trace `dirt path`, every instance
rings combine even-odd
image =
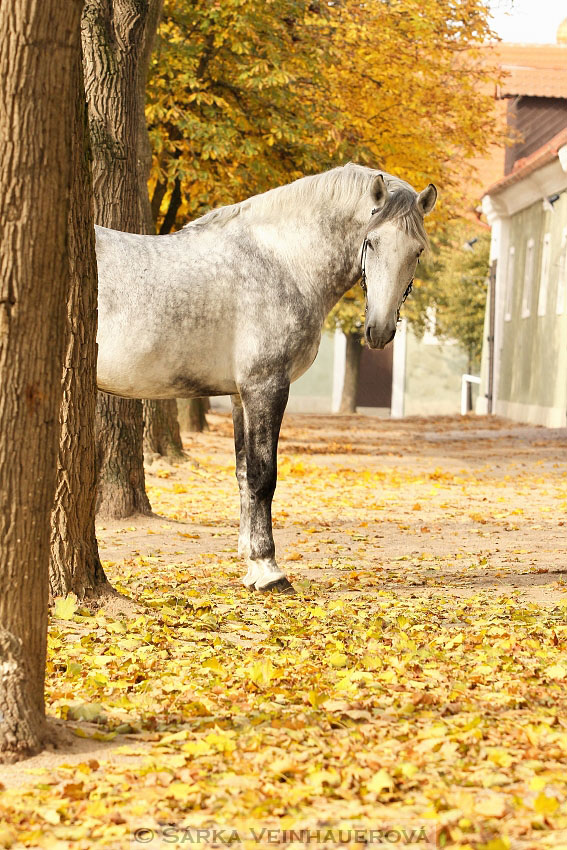
[[[482,588],[501,594],[518,590],[524,599],[552,605],[564,594],[567,565],[567,431],[524,426],[494,418],[468,417],[413,418],[394,422],[368,417],[294,416],[285,417],[280,446],[280,479],[273,507],[277,553],[291,576],[316,595],[319,588],[341,590],[341,572],[360,572],[361,582],[401,593],[473,593]],[[99,528],[101,556],[112,563],[128,552],[157,556],[165,562],[214,560],[216,554],[234,558],[236,550],[238,504],[232,457],[232,428],[229,415],[212,415],[210,433],[186,436],[185,444],[191,458],[201,466],[153,463],[146,479],[161,518],[111,523]],[[214,509],[217,495],[223,507],[223,517]],[[231,581],[240,573],[236,565]]]

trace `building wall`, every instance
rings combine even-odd
[[[392,404],[392,417],[419,415],[444,415],[460,413],[461,375],[468,371],[466,354],[455,343],[440,343],[436,338],[428,334],[419,340],[403,320],[397,333],[394,346],[382,352],[368,352],[365,371],[372,384],[366,393],[362,388],[357,400],[359,412],[384,416],[390,416],[390,401]],[[302,413],[328,413],[338,409],[344,375],[344,347],[339,333],[334,336],[323,334],[318,354],[314,362],[304,375],[291,385],[287,411]],[[223,396],[211,399],[212,408],[222,410],[230,410],[230,397]],[[392,350],[393,354],[393,379],[396,386],[396,403],[392,397]],[[473,404],[478,389],[473,386]],[[389,385],[377,388],[376,381]],[[376,370],[376,375],[369,376],[368,370]]]
[[[541,200],[510,217],[508,224],[508,245],[505,257],[501,256],[499,262],[504,264],[502,281],[504,307],[502,311],[497,383],[498,387],[495,412],[541,424],[564,426],[567,403],[566,330],[566,311],[567,293],[557,301],[561,267],[564,275],[567,249],[567,194],[563,192],[551,211],[545,210]],[[531,289],[526,285],[527,267],[532,242],[533,270]],[[548,241],[548,260],[544,258],[544,243]],[[514,252],[513,275],[510,257],[512,248]],[[548,294],[543,298],[542,287]]]
[[[288,405],[287,409],[291,412],[319,412],[323,413],[330,412],[332,408],[333,390],[334,355],[334,338],[327,333],[323,333],[319,350],[316,359],[307,372],[291,385]]]
[[[367,352],[366,379],[370,368],[376,368],[375,380],[389,384],[378,397],[370,386],[368,398],[361,388],[357,402],[360,412],[388,415],[392,399],[392,415],[396,417],[418,415],[448,415],[460,412],[462,374],[468,371],[467,355],[456,343],[441,343],[430,333],[419,339],[404,322],[396,333],[394,357],[394,382],[398,381],[398,400],[394,406],[392,396],[392,346],[383,352]],[[338,409],[344,374],[344,352],[339,333],[334,338],[324,333],[318,355],[312,367],[297,381],[291,385],[288,409],[293,412],[329,412]],[[478,388],[473,385],[473,410]]]
[[[403,416],[424,415],[447,415],[460,413],[462,375],[468,372],[467,354],[455,343],[440,343],[436,338],[426,334],[421,340],[408,328],[406,339],[405,374],[403,401]]]

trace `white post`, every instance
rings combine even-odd
[[[481,381],[480,376],[475,376],[468,374],[463,374],[461,384],[461,415],[466,415],[468,412],[468,383],[472,383],[480,385]]]
[[[340,329],[336,329],[334,336],[333,369],[332,406],[332,412],[335,413],[339,411],[344,383],[346,358],[346,336]]]
[[[391,418],[402,418],[404,414],[405,390],[406,359],[407,337],[407,319],[402,319],[394,339],[393,346],[392,381],[391,414]]]

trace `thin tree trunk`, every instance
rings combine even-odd
[[[472,382],[468,381],[467,384],[467,413],[472,412],[473,408],[472,389]],[[469,352],[468,357],[467,366],[468,374],[472,374],[473,367],[471,354]]]
[[[172,207],[172,195],[162,224],[158,229],[158,221],[160,216],[161,204],[169,188],[167,180],[157,182],[154,191],[151,201],[151,207],[153,223],[160,235],[170,233],[175,223],[175,219],[182,199],[180,179],[175,178],[174,183],[174,190],[177,185],[176,201]],[[178,140],[181,137],[179,131],[173,127],[170,133],[170,141]],[[181,159],[181,151],[177,149],[172,153],[170,158],[174,161]],[[166,225],[165,220],[169,216],[168,222]],[[173,211],[173,217],[170,216]]]
[[[344,381],[339,412],[342,413],[356,413],[356,401],[358,389],[360,363],[362,351],[361,338],[361,334],[346,334],[346,346],[345,369]]]
[[[46,648],[50,523],[55,488],[59,436],[58,413],[60,405],[65,333],[65,313],[69,290],[68,235],[72,130],[75,110],[74,73],[80,54],[80,0],[64,4],[50,0],[13,0],[0,6],[0,291],[0,760],[14,761],[41,750],[45,737],[44,683]]]
[[[132,400],[120,408],[120,416],[117,415],[116,397],[99,392],[97,400],[98,428],[97,451],[97,464],[99,471],[99,483],[96,507],[96,511],[100,518],[124,518],[138,513],[150,515],[151,509],[145,491],[143,462],[139,462],[138,454],[143,444],[143,417],[141,400]]]
[[[59,415],[61,428],[58,463],[56,497],[51,519],[50,592],[52,596],[64,596],[73,591],[79,598],[98,595],[111,590],[100,561],[95,531],[96,480],[95,459],[96,359],[97,281],[87,116],[81,57],[79,56],[75,73],[76,102],[74,119],[71,200],[69,239],[71,288],[67,308],[66,351],[63,375],[63,396]]]
[[[148,135],[144,106],[148,67],[152,47],[164,0],[153,3],[146,27],[146,36],[140,63],[139,86],[139,97],[140,101],[138,139],[138,172],[140,184],[139,191],[142,217],[144,221],[144,233],[155,233],[155,221],[152,203],[150,201],[147,186],[151,169],[152,153]],[[177,417],[177,406],[174,400],[144,400],[143,405],[144,434],[143,445],[143,454],[159,454],[171,460],[185,460],[186,456],[183,450]]]
[[[151,201],[151,208],[153,221],[157,224],[157,222],[160,212],[161,204],[167,190],[167,181],[158,181],[155,186]]]
[[[100,392],[97,395],[96,420],[96,438],[99,475],[98,480],[97,513],[102,518],[124,518],[139,513],[147,515],[151,514],[151,506],[145,490],[145,481],[143,465],[143,414],[141,401],[125,399]],[[123,452],[120,458],[113,456],[114,450]]]
[[[155,221],[148,191],[148,182],[150,175],[152,159],[152,151],[149,139],[145,112],[146,90],[150,59],[161,14],[164,0],[149,0],[143,40],[140,53],[138,80],[138,134],[137,138],[138,152],[138,166],[139,194],[142,216],[145,228],[143,232],[156,234]]]
[[[158,454],[173,460],[185,460],[186,456],[183,450],[178,419],[178,412],[176,399],[170,400],[144,400],[144,455],[151,455]]]
[[[82,23],[85,87],[89,108],[89,123],[93,157],[93,183],[95,219],[98,224],[127,232],[147,233],[145,204],[149,205],[146,185],[144,200],[140,175],[140,148],[139,137],[144,105],[141,79],[145,80],[149,49],[163,0],[86,0]],[[121,518],[137,512],[148,514],[152,511],[144,487],[143,454],[143,418],[141,402],[99,393],[97,405],[97,451],[100,473],[97,505],[101,516]]]
[[[207,398],[193,398],[191,399],[178,399],[179,422],[181,431],[190,432],[198,432],[209,431],[209,426],[206,417],[206,413],[210,408],[209,402]]]
[[[159,231],[160,235],[165,235],[171,232],[175,224],[177,213],[181,205],[182,200],[181,187],[181,180],[176,176],[168,207]]]

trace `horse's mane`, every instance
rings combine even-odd
[[[267,220],[275,212],[280,216],[294,209],[303,209],[317,200],[329,203],[340,203],[345,208],[351,207],[353,211],[363,195],[368,192],[374,179],[381,173],[389,191],[387,202],[369,224],[369,228],[391,221],[402,227],[404,231],[415,238],[426,248],[428,242],[422,216],[417,207],[417,194],[410,184],[390,174],[353,163],[349,163],[320,174],[304,177],[284,186],[278,187],[235,204],[216,208],[186,225],[187,229],[200,228],[214,223],[221,225],[243,214],[251,221]]]
[[[388,202],[377,213],[373,215],[368,227],[368,231],[389,221],[393,222],[406,233],[418,241],[423,248],[429,248],[429,240],[424,226],[423,217],[417,206],[417,194],[409,184],[389,192]],[[389,189],[391,190],[385,175],[384,176]]]

